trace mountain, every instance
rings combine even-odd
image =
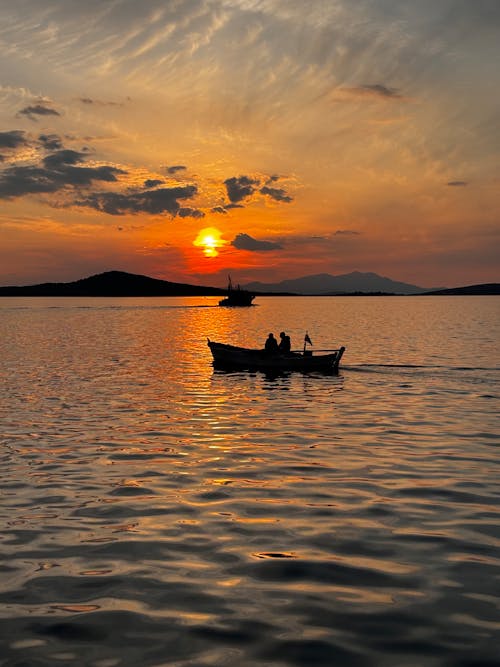
[[[212,287],[206,287],[166,281],[120,271],[109,271],[72,282],[64,283],[45,283],[37,285],[23,286],[0,287],[0,296],[106,296],[110,297],[137,296],[217,296],[226,295],[226,290]]]
[[[0,287],[0,296],[57,296],[122,297],[173,296],[227,296],[227,290],[218,288],[171,282],[120,271],[110,271],[67,283],[45,283],[37,285]],[[255,282],[242,286],[246,290],[263,295],[284,294],[306,294],[313,295],[369,293],[374,294],[423,294],[427,295],[478,294],[500,294],[500,284],[496,283],[430,291],[414,285],[393,281],[373,273],[353,273],[336,276],[328,274],[321,274],[269,284]]]
[[[424,295],[496,295],[500,295],[500,283],[488,283],[486,284],[480,284],[448,289],[436,290],[424,293]]]
[[[424,288],[402,282],[398,282],[371,272],[365,273],[356,271],[351,273],[339,275],[321,274],[306,276],[300,278],[282,281],[278,283],[269,283],[253,282],[243,286],[246,290],[262,292],[291,292],[297,294],[325,294],[338,294],[358,292],[368,293],[417,294],[429,291]]]

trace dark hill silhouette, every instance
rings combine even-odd
[[[36,285],[0,287],[0,296],[56,296],[123,297],[171,296],[226,296],[226,289],[172,282],[121,271],[109,271],[71,282],[65,283],[45,283]],[[313,295],[385,295],[389,294],[442,295],[493,295],[500,294],[500,283],[492,283],[429,291],[418,287],[396,282],[371,273],[365,274],[356,272],[337,277],[324,274],[274,284],[252,283],[243,287],[258,295],[277,296],[281,295],[294,296],[306,294]],[[343,289],[325,289],[325,278],[346,278],[341,283]],[[362,282],[364,277],[371,278],[375,276],[379,281]],[[304,291],[298,288],[305,285],[311,289]],[[376,284],[383,284],[384,288],[375,288]],[[406,289],[413,288],[417,291],[410,292]],[[252,288],[259,285],[260,289]],[[309,283],[309,278],[315,279]],[[353,276],[353,283],[349,280]]]
[[[500,283],[488,283],[486,284],[480,284],[448,289],[437,290],[429,292],[425,292],[424,295],[434,295],[438,296],[443,295],[500,295]]]
[[[207,287],[166,281],[120,271],[109,271],[72,282],[64,283],[44,283],[40,285],[0,287],[0,296],[89,296],[93,297],[158,296],[220,296],[226,294],[226,290],[213,287]]]

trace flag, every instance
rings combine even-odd
[[[308,343],[312,346],[313,345],[311,340],[308,334],[309,333],[306,333],[304,338],[304,342],[307,343]]]

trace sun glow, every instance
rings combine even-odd
[[[221,232],[216,228],[211,227],[201,229],[193,243],[194,246],[203,248],[203,253],[206,257],[211,258],[218,256],[218,249],[227,243],[227,241],[223,240]]]

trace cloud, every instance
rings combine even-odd
[[[187,217],[200,218],[205,217],[205,213],[201,210],[188,207],[183,207],[185,208],[180,208],[178,211],[178,216],[181,217]]]
[[[401,100],[405,99],[398,91],[397,89],[386,86],[382,84],[364,84],[358,86],[341,88],[339,92],[357,96],[370,97],[375,99],[396,100]]]
[[[451,181],[447,183],[448,186],[455,187],[464,187],[468,185],[468,182],[459,180],[455,181]]]
[[[194,198],[198,193],[198,186],[177,184],[173,187],[167,187],[165,178],[147,178],[142,181],[143,185],[125,189],[128,184],[123,182],[116,187],[104,189],[103,183],[118,183],[119,176],[130,173],[116,166],[107,164],[88,164],[92,151],[88,147],[77,150],[64,147],[64,138],[58,134],[43,133],[34,136],[19,130],[0,133],[0,148],[10,149],[25,145],[31,149],[29,159],[23,152],[23,161],[8,164],[4,155],[0,153],[0,199],[13,199],[29,195],[62,193],[64,198],[57,201],[46,201],[51,205],[58,206],[87,208],[111,215],[119,216],[127,214],[169,214],[174,217],[199,219],[205,217],[205,212],[196,206],[183,206],[182,200]],[[211,209],[213,213],[225,214],[234,208],[244,208],[242,201],[253,196],[267,196],[279,202],[289,202],[293,200],[284,189],[272,186],[280,177],[276,175],[252,177],[245,175],[224,180],[228,198],[227,203],[216,205]],[[234,241],[254,251],[277,249],[279,245],[242,236]],[[184,165],[172,165],[164,168],[171,174],[186,169]]]
[[[204,212],[194,207],[182,207],[178,200],[189,199],[195,196],[198,190],[196,185],[157,188],[165,181],[161,179],[145,179],[143,188],[128,192],[94,190],[89,193],[88,188],[104,182],[118,182],[118,175],[127,174],[126,170],[110,165],[89,166],[86,162],[89,156],[86,150],[80,151],[64,148],[61,138],[56,134],[41,134],[35,139],[20,130],[0,133],[0,147],[11,149],[26,145],[34,149],[37,156],[31,164],[20,163],[7,165],[0,172],[0,199],[11,199],[34,194],[49,194],[71,189],[77,192],[70,202],[66,201],[65,205],[91,208],[112,215],[144,213],[155,214],[168,213],[174,216],[198,218],[204,217]]]
[[[77,187],[88,186],[97,181],[112,182],[117,180],[117,175],[127,173],[113,166],[105,165],[95,167],[79,166],[85,159],[85,154],[72,150],[62,149],[46,156],[36,165],[12,165],[3,170],[0,174],[0,199],[11,199],[35,193],[53,193],[69,187]]]
[[[87,105],[108,106],[123,106],[123,103],[116,102],[110,101],[103,101],[94,99],[87,97],[82,97],[78,100],[83,104]]]
[[[0,132],[0,148],[15,149],[21,146],[28,144],[25,132],[20,130],[13,130],[9,131]]]
[[[293,198],[287,194],[285,190],[280,188],[273,188],[266,186],[264,186],[260,189],[260,193],[264,194],[269,196],[277,201],[285,202],[289,202],[293,201]]]
[[[222,206],[215,206],[210,210],[214,213],[223,214],[227,214],[229,210],[235,209],[239,209],[246,208],[241,204],[232,203],[228,203]]]
[[[32,120],[36,120],[36,116],[50,116],[48,115],[60,116],[61,114],[57,111],[49,106],[45,103],[38,103],[36,104],[30,105],[20,110],[17,115],[24,115]]]
[[[54,134],[47,135],[42,133],[38,138],[39,141],[45,149],[50,150],[56,150],[61,149],[63,145],[61,139],[58,135]]]
[[[279,244],[274,242],[258,240],[244,233],[240,233],[232,240],[231,245],[236,248],[241,250],[245,250],[253,252],[257,252],[277,250],[283,247]]]
[[[85,158],[85,154],[69,149],[62,149],[45,157],[42,161],[45,166],[50,168],[59,169],[65,165],[72,165],[83,162]]]
[[[353,230],[338,230],[334,232],[334,234],[335,236],[340,235],[349,236],[360,235],[360,232]]]
[[[153,188],[164,183],[164,181],[159,179],[148,179],[144,181],[144,186],[147,188]]]
[[[12,166],[3,171],[0,177],[0,199],[11,199],[30,194],[55,192],[64,186],[46,169],[34,166]]]
[[[167,173],[172,174],[174,174],[180,171],[186,170],[187,168],[186,166],[182,165],[174,165],[166,167],[166,169]]]
[[[259,184],[259,180],[253,179],[246,176],[241,176],[237,177],[232,177],[224,181],[226,188],[228,197],[231,203],[234,204],[239,202],[254,193],[256,188]]]
[[[367,85],[366,84],[361,86],[361,90],[363,90],[370,94],[381,97],[386,98],[394,98],[399,99],[402,97],[395,88],[391,88],[381,84]]]
[[[157,214],[168,213],[174,216],[180,213],[181,208],[178,199],[188,199],[197,195],[197,188],[194,184],[180,187],[165,188],[125,194],[114,192],[104,192],[94,193],[73,203],[78,206],[92,208],[101,212],[113,215],[135,214],[142,213]],[[195,212],[196,209],[183,209],[188,210]],[[194,213],[192,217],[201,217]]]
[[[236,207],[244,207],[239,202],[252,196],[257,192],[265,196],[268,196],[277,201],[282,202],[290,202],[294,199],[282,188],[270,187],[270,184],[274,183],[281,178],[277,175],[265,176],[261,178],[254,178],[244,175],[226,179],[224,183],[230,203],[224,206],[225,210]],[[261,181],[265,183],[259,190]]]

